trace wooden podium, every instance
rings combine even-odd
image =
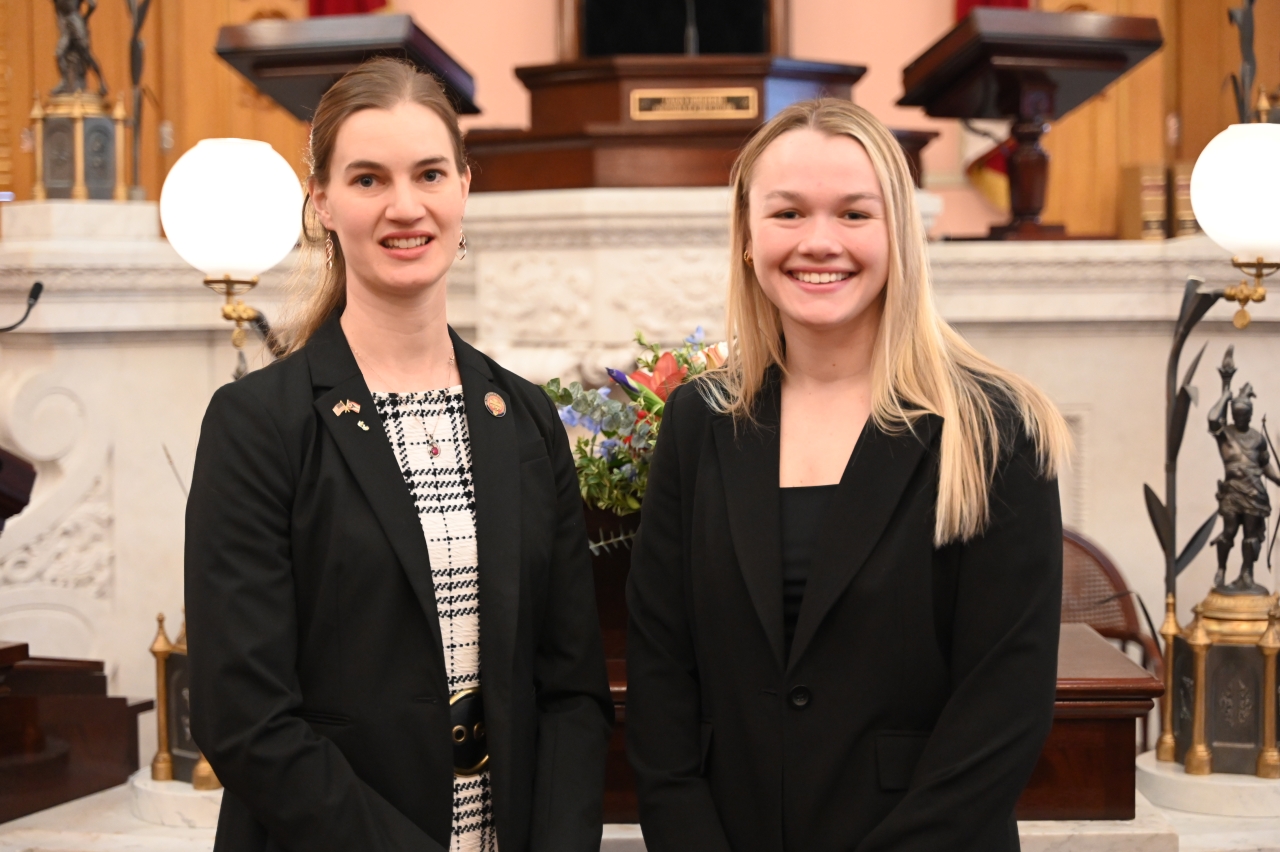
[[[531,130],[472,129],[465,140],[473,163],[473,191],[606,187],[724,186],[739,147],[754,130],[791,102],[821,96],[849,98],[853,87],[865,73],[866,67],[804,61],[765,55],[619,55],[515,69],[531,95]]]
[[[405,59],[440,79],[456,110],[464,115],[480,112],[474,103],[475,87],[472,77],[425,33],[415,25],[409,15],[354,15],[327,16],[304,20],[263,19],[220,29],[215,52],[260,90],[300,120],[309,121],[321,97],[337,79],[366,60],[383,54]]]
[[[1039,142],[1050,121],[1063,116],[1097,94],[1163,45],[1156,19],[1084,13],[1054,13],[978,7],[903,71],[904,94],[898,105],[923,107],[929,116],[968,119],[1012,118],[1017,148],[1008,161],[1012,222],[992,229],[989,239],[1062,239],[1065,235],[1061,225],[1042,225],[1039,220],[1044,204],[1049,159]]]

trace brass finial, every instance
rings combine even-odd
[[[157,634],[151,646],[150,650],[152,654],[158,657],[169,655],[173,650],[173,645],[168,638],[165,626],[165,617],[163,613],[159,613],[156,618],[157,622]]]

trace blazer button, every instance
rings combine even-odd
[[[801,710],[806,709],[810,703],[813,695],[807,686],[794,686],[788,693],[788,699],[791,705],[794,709]]]

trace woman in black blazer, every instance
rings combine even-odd
[[[322,269],[307,280],[291,331],[289,356],[216,392],[202,428],[187,516],[186,575],[194,736],[225,787],[215,849],[230,852],[516,850],[597,852],[600,843],[604,761],[612,717],[577,479],[564,430],[547,395],[466,344],[445,324],[445,276],[456,254],[466,253],[461,225],[469,179],[456,118],[437,81],[396,60],[376,60],[349,73],[323,97],[313,121],[306,238],[326,251]]]
[[[628,731],[630,756],[638,778],[641,820],[648,851],[1005,852],[1019,848],[1013,810],[1050,727],[1055,688],[1062,548],[1055,472],[1069,445],[1064,422],[1041,392],[981,357],[938,317],[932,305],[925,243],[907,164],[891,134],[867,112],[844,100],[794,104],[761,129],[740,154],[734,173],[733,254],[728,319],[731,353],[727,367],[671,394],[657,444],[628,586]]]

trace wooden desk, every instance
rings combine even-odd
[[[1061,628],[1057,692],[1053,728],[1016,810],[1019,819],[1130,819],[1134,818],[1136,720],[1147,714],[1163,691],[1163,684],[1085,624],[1064,624]]]
[[[1058,680],[1053,726],[1038,763],[1017,807],[1017,818],[1027,820],[1098,819],[1121,820],[1134,818],[1136,720],[1152,709],[1154,699],[1163,693],[1163,683],[1132,661],[1087,625],[1065,623],[1061,628]],[[625,756],[626,660],[614,658],[607,662],[617,718],[606,767],[605,822],[638,822],[634,777]]]
[[[138,715],[155,706],[152,700],[131,700],[107,695],[107,679],[100,661],[29,657],[26,643],[0,643],[0,823],[124,783],[138,767]]]

